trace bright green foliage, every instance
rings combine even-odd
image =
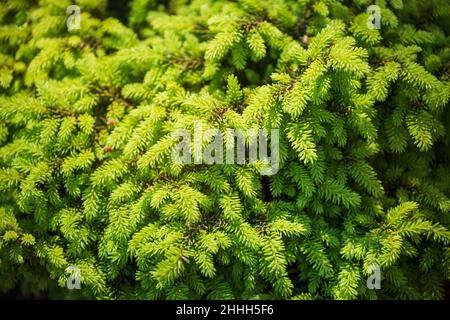
[[[448,0],[376,0],[381,10],[381,29],[368,29],[366,8],[374,1],[302,0],[175,1],[133,0],[120,6],[115,1],[61,0],[9,0],[0,2],[0,292],[19,287],[24,295],[46,294],[52,298],[209,299],[444,299],[444,283],[450,279],[450,114],[448,108],[450,92],[450,6]],[[206,129],[280,128],[280,169],[274,176],[261,176],[257,164],[202,165],[174,163],[170,154],[177,141],[172,134],[180,128],[192,131],[197,120]],[[66,30],[66,7],[77,3],[81,9],[81,30]],[[370,265],[381,267],[381,290],[369,290],[366,285]],[[80,268],[82,290],[69,290],[65,287],[71,265]],[[212,136],[201,141],[205,147]],[[121,15],[115,18],[113,8]]]

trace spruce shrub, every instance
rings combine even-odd
[[[23,295],[56,298],[137,299],[443,299],[450,274],[450,168],[449,57],[450,3],[446,0],[300,0],[172,1],[9,0],[0,2],[0,293],[18,288]],[[172,134],[180,129],[193,130],[194,123],[201,123],[205,129],[279,129],[279,170],[273,175],[260,175],[261,164],[183,164],[170,160],[176,140]],[[68,29],[67,21],[74,17],[66,9],[72,5],[80,6],[80,29]],[[369,289],[366,282],[374,265],[380,268],[381,288]],[[74,266],[79,270],[82,290],[69,290],[66,286]],[[372,15],[370,8],[380,9],[380,26]]]

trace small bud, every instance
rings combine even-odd
[[[78,47],[82,45],[82,40],[79,36],[73,35],[69,37],[67,41],[70,46],[73,47]]]
[[[24,72],[26,69],[26,64],[20,61],[14,64],[14,70],[18,72]]]
[[[303,34],[302,41],[302,42],[306,44],[306,42],[307,44],[309,39],[307,34],[305,34],[304,36]]]
[[[113,148],[109,146],[105,146],[103,149],[104,154],[105,153],[108,153],[112,151],[113,149]]]

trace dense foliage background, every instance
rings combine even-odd
[[[171,1],[9,0],[0,2],[0,293],[15,290],[26,297],[45,296],[52,298],[205,299],[442,299],[450,273],[450,170],[449,55],[450,5],[448,0],[301,0]],[[192,129],[194,121],[202,121],[205,128],[280,128],[280,171],[274,176],[261,176],[258,165],[182,165],[171,162],[170,153],[176,141],[170,134],[180,128]],[[66,8],[76,3],[81,9],[80,29],[68,32]],[[374,3],[381,9],[381,29],[367,28],[367,8]],[[369,290],[365,283],[373,264],[381,268],[381,290]],[[80,268],[82,290],[66,289],[70,265]]]

